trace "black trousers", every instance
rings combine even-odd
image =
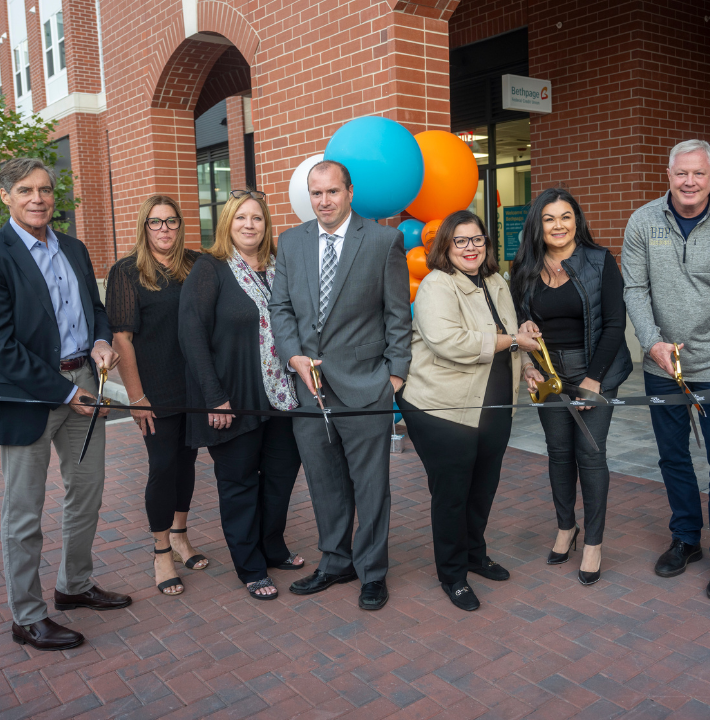
[[[291,494],[301,462],[293,431],[291,418],[272,417],[251,431],[240,435],[225,443],[209,447],[208,451],[214,461],[214,471],[217,482],[222,528],[239,578],[245,583],[260,580],[267,576],[267,568],[282,564],[290,555],[283,537]]]
[[[582,493],[584,512],[584,542],[588,545],[600,545],[603,540],[609,483],[609,472],[606,456],[606,442],[613,411],[613,405],[581,411],[580,415],[589,429],[600,451],[596,452],[586,439],[566,407],[537,409],[545,433],[549,462],[549,475],[559,530],[569,530],[575,527],[575,508],[578,475]],[[587,362],[584,350],[550,351],[553,365],[562,379],[578,386],[586,375]],[[617,397],[618,387],[603,393],[608,398]]]
[[[166,417],[154,419],[155,435],[148,434],[144,439],[149,459],[149,473],[145,493],[145,504],[151,532],[162,532],[172,527],[175,512],[189,512],[195,484],[195,463],[198,451],[185,446],[186,417],[185,413]]]
[[[502,461],[510,435],[512,422],[511,411],[504,409],[482,410],[478,429],[439,418],[424,412],[410,412],[415,408],[398,394],[397,401],[407,426],[408,433],[424,465],[432,498],[431,513],[435,560],[439,579],[442,583],[451,584],[466,578],[469,564],[481,565],[487,554],[484,535],[495,494],[499,484]]]

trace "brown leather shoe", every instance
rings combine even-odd
[[[65,650],[76,647],[84,642],[84,635],[55,623],[49,617],[27,626],[20,626],[13,622],[12,627],[12,640],[20,645],[28,644],[38,650],[47,651]]]
[[[109,591],[103,590],[95,584],[91,589],[81,594],[73,595],[69,595],[62,593],[55,589],[54,596],[54,605],[56,610],[68,610],[80,607],[91,608],[97,610],[104,610],[124,608],[131,604],[132,600],[130,596]]]

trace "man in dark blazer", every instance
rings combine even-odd
[[[311,202],[317,219],[283,233],[279,238],[276,273],[269,307],[277,353],[297,375],[297,391],[302,407],[313,408],[315,390],[310,375],[310,359],[320,366],[325,405],[334,408],[392,409],[393,395],[407,376],[410,359],[411,321],[408,274],[402,232],[363,218],[351,210],[353,188],[347,169],[339,163],[325,161],[313,166],[308,179]],[[344,418],[330,417],[330,442],[323,419],[294,419],[294,429],[313,502],[322,557],[314,574],[293,583],[290,590],[297,594],[311,594],[358,577],[362,584],[359,606],[372,611],[383,607],[387,600],[388,540],[390,507],[389,456],[392,415],[377,415]],[[358,527],[353,540],[354,515],[357,506]]]
[[[9,210],[12,219],[0,229],[0,397],[49,401],[52,405],[0,402],[0,453],[5,484],[1,522],[2,546],[8,603],[13,616],[12,640],[43,650],[64,650],[83,643],[83,635],[48,619],[39,574],[43,541],[41,523],[51,442],[58,452],[65,493],[62,524],[63,550],[54,596],[56,610],[86,607],[101,610],[128,606],[131,597],[103,590],[91,582],[92,564],[91,552],[104,485],[105,417],[98,419],[86,456],[80,466],[78,460],[94,408],[82,406],[80,396],[97,396],[97,366],[111,369],[120,359],[111,347],[112,333],[99,294],[88,252],[82,242],[61,233],[54,233],[49,225],[54,213],[55,174],[37,158],[14,158],[0,167],[0,197]]]

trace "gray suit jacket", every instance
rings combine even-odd
[[[316,331],[320,293],[318,224],[315,219],[285,232],[279,237],[276,270],[269,307],[276,349],[284,365],[296,354],[322,360],[321,370],[338,396],[348,407],[361,407],[377,401],[382,395],[391,375],[406,378],[411,358],[411,317],[408,274],[402,233],[394,228],[382,226],[353,212],[340,257],[322,333]]]

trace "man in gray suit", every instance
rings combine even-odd
[[[297,375],[296,383],[299,400],[305,408],[313,407],[315,390],[310,374],[310,359],[320,366],[325,406],[332,408],[392,409],[393,392],[401,388],[410,363],[411,318],[408,275],[402,232],[363,218],[351,210],[353,188],[348,170],[338,162],[324,161],[315,165],[307,178],[311,203],[317,218],[280,235],[276,271],[269,308],[277,353]],[[316,573],[292,583],[291,592],[308,595],[359,577],[362,584],[359,606],[370,611],[382,608],[387,600],[388,539],[390,510],[389,465],[391,414],[342,418],[330,417],[330,442],[323,420],[294,418],[294,429],[313,502],[322,557]],[[354,515],[357,506],[358,527],[353,540]]]

